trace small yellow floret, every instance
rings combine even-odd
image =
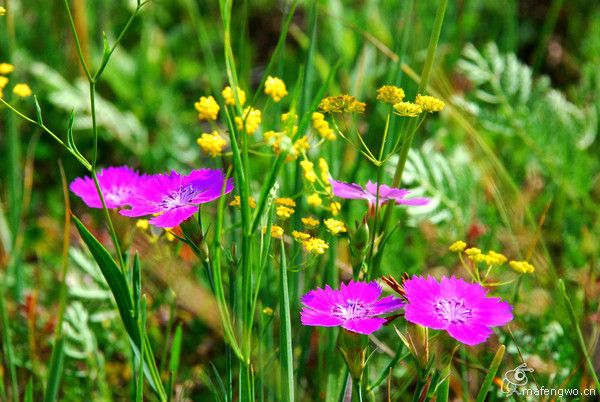
[[[12,64],[8,63],[0,63],[0,75],[5,75],[10,73],[14,71],[14,67]]]
[[[9,81],[9,79],[3,76],[0,76],[0,89],[4,88],[8,83]]]
[[[510,261],[509,264],[512,269],[520,273],[533,273],[535,270],[534,266],[525,261]]]
[[[481,250],[475,247],[473,247],[465,250],[466,255],[467,254],[468,258],[477,263],[479,262],[483,262],[485,260],[485,256],[486,255],[482,254]]]
[[[454,242],[453,244],[449,246],[449,250],[452,252],[460,252],[464,251],[466,247],[466,243],[463,241],[459,241],[461,240]]]
[[[241,206],[241,200],[240,196],[234,196],[234,198],[229,204],[230,206],[234,206],[237,207]],[[249,196],[248,201],[249,207],[252,208],[256,208],[256,203],[255,199],[251,196]]]
[[[319,168],[321,172],[321,179],[326,183],[328,183],[330,174],[329,173],[329,167],[327,161],[323,158],[319,158]]]
[[[324,254],[329,247],[327,243],[321,239],[313,237],[309,239],[302,242],[304,249],[308,252],[315,255]]]
[[[0,16],[4,16],[6,13],[6,9],[2,6],[0,6]]]
[[[147,230],[149,226],[149,224],[148,220],[144,219],[138,219],[136,223],[136,227],[142,230]]]
[[[377,91],[377,100],[382,101],[380,102],[388,103],[393,105],[400,102],[404,99],[405,94],[402,88],[397,87],[392,85],[386,85],[381,87]]]
[[[322,100],[319,105],[319,109],[326,113],[340,113],[344,112],[355,113],[362,113],[365,111],[366,103],[358,101],[354,96],[348,95],[342,94],[342,95],[327,97]]]
[[[203,133],[200,138],[197,139],[197,143],[205,153],[209,155],[213,158],[220,154],[227,143],[225,139],[221,137],[217,131],[213,131],[212,133]]]
[[[498,266],[504,264],[507,260],[507,259],[503,254],[492,251],[489,251],[485,257],[485,263],[488,265],[496,265]]]
[[[220,108],[218,104],[215,99],[211,96],[206,97],[202,96],[198,101],[194,103],[194,107],[198,112],[198,120],[216,120]]]
[[[281,239],[284,233],[284,231],[282,227],[275,225],[274,224],[271,228],[271,235],[272,237],[277,239]]]
[[[224,99],[226,105],[231,105],[231,106],[235,105],[235,99],[234,92],[230,86],[228,86],[223,89],[221,93]],[[245,105],[244,104],[246,100],[246,96],[245,92],[241,89],[237,88],[236,92],[240,105]]]
[[[415,103],[421,107],[423,111],[431,113],[441,111],[445,107],[445,103],[441,100],[432,96],[420,95],[419,93],[416,98]]]
[[[314,207],[318,207],[321,206],[322,202],[322,200],[319,195],[318,193],[313,193],[307,197],[307,203],[312,206]]]
[[[309,216],[310,217],[305,217],[301,218],[302,224],[309,228],[313,228],[318,226],[320,222],[319,220],[313,217]]]
[[[317,176],[315,171],[313,162],[306,160],[302,160],[300,164],[303,170],[305,179],[311,183],[312,183],[316,182],[317,178]]]
[[[281,79],[276,77],[269,76],[265,82],[265,91],[264,89],[265,94],[270,95],[275,102],[279,102],[283,97],[285,97],[288,93],[286,89],[285,84]]]
[[[282,219],[288,219],[295,212],[293,208],[291,208],[284,206],[278,206],[276,209],[276,215]]]
[[[317,131],[320,136],[324,139],[332,141],[336,139],[336,136],[334,132],[330,127],[328,122],[325,120],[325,116],[321,113],[315,111],[312,115],[312,122],[313,126]]]
[[[308,233],[294,230],[292,233],[292,236],[297,240],[302,241],[310,239],[311,235]]]
[[[422,107],[414,103],[408,102],[398,102],[393,106],[399,115],[404,116],[411,117],[415,117],[422,113]]]
[[[347,230],[345,224],[341,221],[332,218],[324,220],[324,223],[328,231],[334,235],[337,235],[341,233],[347,232]]]
[[[165,233],[165,238],[170,242],[172,242],[176,240],[176,238],[174,234],[173,234],[168,230],[166,230]]]
[[[310,149],[310,144],[307,136],[303,136],[296,141],[293,146],[293,154],[297,156],[297,155],[302,154],[308,150]]]
[[[262,114],[260,110],[250,107],[244,108],[244,114],[245,120],[238,116],[235,117],[235,122],[238,130],[241,131],[245,128],[246,134],[253,134],[258,128],[262,120]]]
[[[341,204],[338,202],[331,202],[329,206],[329,209],[333,216],[337,216],[341,211]]]
[[[275,200],[275,204],[290,207],[295,207],[296,205],[295,201],[293,199],[285,197],[280,197],[282,198],[276,198]]]
[[[266,307],[262,309],[263,314],[270,316],[273,315],[273,309],[269,307]]]
[[[31,96],[32,95],[32,91],[28,85],[24,83],[19,83],[14,86],[13,91],[14,94],[22,98]]]

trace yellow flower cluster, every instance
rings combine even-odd
[[[366,103],[358,101],[356,98],[350,95],[343,94],[341,95],[328,97],[321,100],[319,105],[319,109],[326,113],[340,113],[344,112],[355,113],[362,113],[365,111]]]
[[[215,99],[211,96],[206,97],[202,96],[198,101],[194,103],[194,107],[198,112],[198,119],[202,121],[203,120],[216,120],[220,108],[218,104]]]
[[[397,87],[392,85],[387,85],[380,87],[377,91],[377,100],[394,105],[400,102],[404,99],[405,94],[402,88]]]
[[[197,139],[197,143],[205,153],[213,158],[220,154],[227,143],[225,139],[221,137],[217,131],[213,131],[212,133],[204,133]]]
[[[398,102],[393,106],[399,115],[409,117],[415,117],[422,113],[422,107],[414,103],[408,102]]]
[[[456,252],[456,253],[464,251],[466,247],[466,243],[463,241],[459,241],[461,240],[454,242],[453,244],[449,246],[449,250],[452,252]]]
[[[280,239],[283,237],[284,233],[284,231],[282,227],[276,225],[272,225],[271,230],[271,235],[273,238]]]
[[[328,122],[325,119],[324,114],[315,111],[312,115],[312,122],[313,126],[320,136],[325,139],[332,141],[336,139],[336,136],[334,132],[330,127]]]
[[[8,63],[0,63],[0,97],[3,97],[3,90],[9,82],[8,78],[4,76],[13,72],[15,68],[12,64]],[[13,93],[19,97],[23,98],[28,97],[32,95],[32,90],[27,84],[23,83],[17,83],[13,88]]]
[[[143,230],[147,230],[149,226],[149,223],[147,219],[138,219],[136,222],[136,227],[139,229]]]
[[[307,203],[311,206],[315,207],[316,208],[322,205],[322,200],[319,195],[319,194],[315,192],[307,197]]]
[[[6,9],[2,6],[0,6],[0,16],[4,16],[6,13]]]
[[[0,75],[5,75],[9,74],[15,70],[13,69],[15,69],[13,65],[9,63],[0,63]]]
[[[327,162],[324,158],[319,158],[319,168],[321,172],[321,178],[325,183],[329,183],[329,176],[330,176],[328,163]]]
[[[327,243],[321,239],[313,237],[309,239],[302,242],[304,249],[308,252],[315,255],[324,254],[329,247]]]
[[[480,249],[475,247],[472,247],[467,249],[466,248],[465,252],[469,258],[473,261],[477,263],[479,262],[483,262],[485,260],[485,256],[482,253]]]
[[[341,211],[341,204],[338,202],[331,202],[329,206],[329,209],[333,216],[337,216]]]
[[[533,273],[535,270],[534,266],[525,261],[510,261],[509,264],[512,269],[520,273]]]
[[[294,230],[292,233],[292,235],[296,240],[301,241],[307,240],[311,238],[311,235],[308,233]]]
[[[32,95],[32,91],[28,85],[24,83],[19,83],[15,85],[13,89],[13,93],[22,98],[31,96]]]
[[[238,116],[235,117],[236,128],[240,131],[244,130],[244,126],[247,134],[253,134],[258,128],[262,120],[262,114],[260,110],[250,107],[244,108],[244,119]]]
[[[0,76],[0,97],[4,96],[3,95],[3,88],[8,84],[9,80],[9,79],[3,76]]]
[[[313,228],[318,226],[320,223],[321,222],[317,219],[313,217],[309,216],[310,217],[305,217],[301,218],[302,224],[309,228]]]
[[[432,96],[420,95],[419,93],[416,97],[415,103],[420,106],[423,111],[431,113],[441,111],[445,107],[445,103],[441,100]]]
[[[496,251],[489,251],[485,256],[485,260],[484,260],[487,265],[494,265],[498,266],[504,264],[507,260],[506,256],[500,253],[494,252]]]
[[[317,175],[314,169],[314,165],[313,162],[309,161],[305,159],[305,160],[301,161],[300,164],[303,170],[305,179],[309,182],[311,183],[315,183],[317,179]]]
[[[229,204],[230,206],[234,206],[237,207],[241,206],[241,200],[240,196],[234,196],[234,198]],[[249,196],[248,201],[250,208],[256,208],[256,203],[255,199],[251,196]]]
[[[274,102],[278,102],[284,97],[288,94],[285,84],[281,79],[276,77],[268,76],[265,82],[265,88],[264,90],[265,94],[270,95],[274,101]]]
[[[290,207],[295,207],[296,205],[295,201],[293,199],[285,197],[281,198],[276,198],[275,200],[275,204]]]
[[[288,155],[293,158],[292,160],[296,159],[298,155],[302,154],[310,149],[310,144],[307,136],[303,136],[296,141],[293,146],[292,155]]]
[[[231,106],[235,105],[235,97],[233,89],[229,86],[228,86],[223,89],[221,93],[224,99],[226,105],[230,105]],[[240,105],[245,105],[244,104],[246,100],[246,96],[245,92],[241,89],[237,88],[236,92]]]
[[[324,220],[324,223],[328,231],[334,235],[337,235],[341,233],[347,232],[347,230],[345,224],[341,221],[331,218]]]
[[[278,206],[276,209],[276,214],[279,218],[283,219],[287,219],[291,217],[291,215],[295,212],[293,208],[291,208],[284,206]]]

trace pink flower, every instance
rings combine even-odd
[[[137,192],[140,184],[145,178],[128,166],[120,166],[118,167],[108,167],[99,171],[97,175],[99,185],[103,195],[107,208],[112,209],[121,207],[127,204],[131,196]],[[102,204],[92,177],[85,176],[76,178],[70,185],[70,190],[82,199],[87,206],[91,208],[102,208]]]
[[[169,174],[159,174],[150,176],[138,190],[136,194],[127,201],[132,209],[120,210],[121,215],[133,217],[156,215],[148,222],[158,227],[167,228],[175,227],[198,211],[198,205],[220,198],[225,184],[224,193],[229,193],[233,188],[232,180],[225,181],[225,175],[221,170],[202,169],[193,171],[188,175],[181,175],[174,170]]]
[[[350,199],[364,199],[368,201],[370,206],[375,206],[377,198],[377,183],[374,183],[369,180],[364,188],[357,184],[341,182],[331,179],[329,180],[332,186],[333,194],[341,198]],[[396,204],[412,205],[416,206],[426,204],[430,201],[426,198],[418,198],[406,199],[410,192],[409,190],[389,187],[389,186],[382,184],[379,187],[379,206],[392,199]]]
[[[453,338],[467,345],[474,345],[484,342],[493,332],[489,327],[505,325],[513,319],[512,306],[499,298],[487,297],[487,290],[478,283],[469,283],[461,279],[442,277],[440,282],[430,276],[426,278],[419,276],[415,276],[404,282],[404,292],[408,303],[405,307],[405,319],[410,322],[438,330],[446,330]]]
[[[376,281],[366,283],[350,281],[347,285],[342,283],[340,290],[334,290],[327,285],[324,289],[318,288],[309,292],[302,297],[303,306],[301,313],[301,321],[304,326],[323,326],[327,327],[338,326],[357,333],[370,334],[380,329],[386,320],[377,316],[395,311],[401,308],[403,303],[400,299],[390,296],[379,299],[382,289]]]

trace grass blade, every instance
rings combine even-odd
[[[481,387],[476,399],[477,402],[484,402],[489,391],[494,378],[502,361],[504,354],[505,350],[505,346],[501,345],[497,351],[491,364],[487,374]]]

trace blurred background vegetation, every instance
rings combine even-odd
[[[597,366],[600,362],[598,346],[599,301],[598,257],[600,180],[598,131],[600,104],[600,8],[594,0],[503,0],[493,1],[461,0],[449,2],[429,92],[447,101],[447,110],[421,128],[406,169],[405,183],[435,200],[427,207],[397,212],[397,220],[407,220],[416,230],[395,232],[382,267],[386,273],[456,272],[457,261],[446,249],[454,239],[465,239],[483,249],[501,251],[516,259],[530,259],[538,270],[502,293],[516,302],[520,318],[513,328],[525,358],[548,383],[581,387],[582,355],[571,339],[571,328],[562,304],[556,302],[556,278],[565,278]],[[205,157],[194,142],[205,128],[197,120],[193,105],[199,96],[218,93],[226,84],[222,30],[217,2],[152,0],[134,22],[97,87],[101,166],[129,164],[147,172],[215,166],[220,162]],[[86,171],[40,131],[0,107],[0,254],[19,372],[44,378],[51,344],[61,257],[61,236],[64,205],[57,159],[62,161],[69,181]],[[376,88],[384,84],[397,84],[414,96],[438,2],[401,0],[301,2],[293,17],[284,51],[277,56],[275,71],[292,90],[300,74],[305,74],[314,91],[337,64],[338,68],[327,94],[349,93],[368,103],[370,119],[360,126],[368,143],[377,145],[385,122],[384,110],[375,105]],[[0,20],[0,61],[16,65],[10,82],[27,81],[40,101],[46,124],[57,133],[65,133],[72,109],[78,147],[85,153],[92,149],[88,95],[62,0],[4,0],[11,12]],[[160,351],[175,323],[183,323],[185,336],[178,391],[192,400],[206,400],[209,365],[223,354],[214,314],[202,300],[203,289],[194,281],[194,259],[174,244],[137,235],[134,240],[145,261],[148,278],[145,283],[152,305],[148,319],[151,337]],[[67,322],[71,323],[62,401],[75,401],[92,394],[95,400],[126,400],[128,368],[126,338],[116,317],[107,288],[88,256],[77,247],[71,249]],[[255,89],[276,45],[289,4],[284,1],[235,1],[231,35],[242,89]],[[112,43],[135,7],[135,1],[98,1],[72,0],[71,4],[86,60],[96,66],[102,56],[102,31]],[[336,143],[323,153],[338,156],[329,160],[334,175],[361,183],[374,176],[371,166]],[[74,200],[72,210],[102,235],[101,216]],[[12,101],[28,116],[36,116],[32,98]],[[277,125],[278,112],[264,114],[262,126]],[[469,356],[475,376],[486,354]],[[347,216],[360,220],[364,207],[352,204]],[[13,249],[12,229],[19,227],[22,241]],[[509,346],[508,353],[516,363],[519,352]],[[250,186],[258,192],[259,179]]]

